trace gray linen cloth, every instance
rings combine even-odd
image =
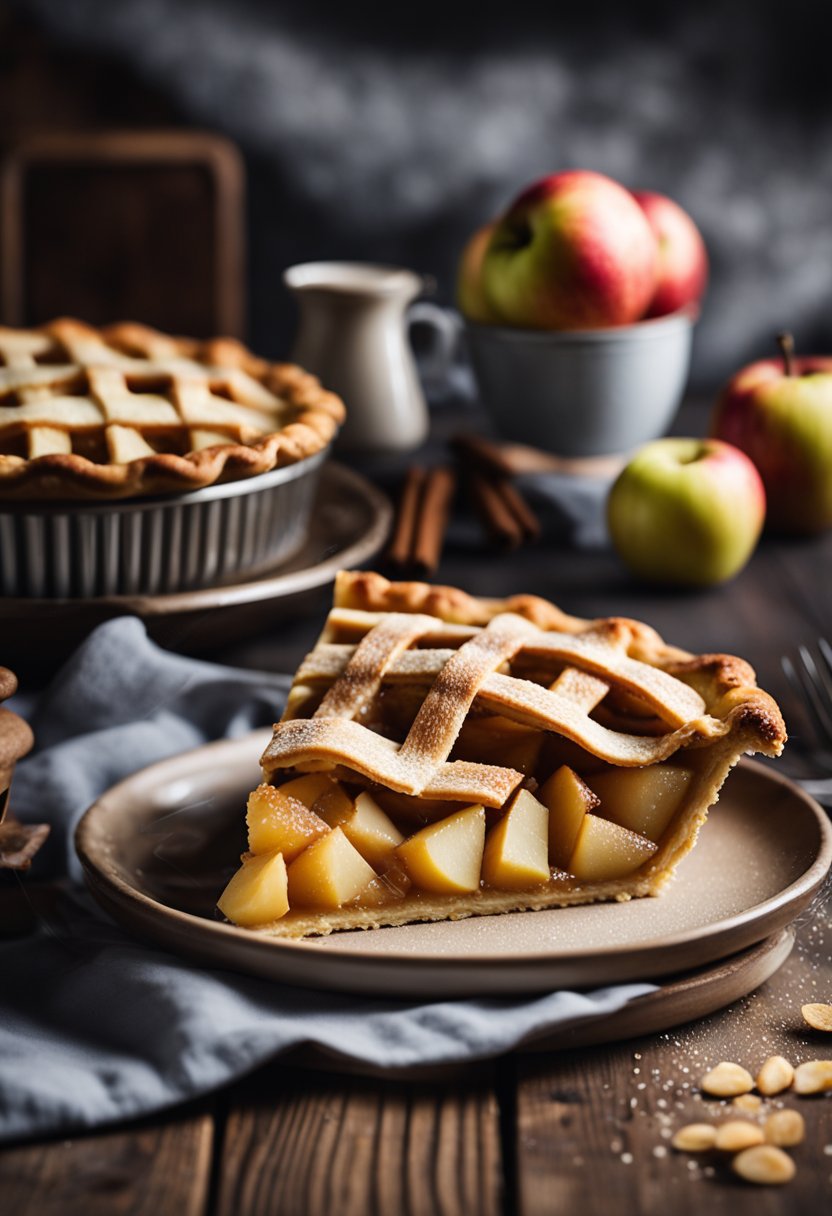
[[[586,993],[559,991],[532,997],[414,1002],[310,991],[192,965],[125,935],[78,885],[78,864],[72,850],[72,831],[84,809],[110,785],[147,764],[219,737],[239,735],[275,719],[288,683],[284,678],[220,667],[162,651],[148,639],[140,620],[122,617],[99,627],[74,655],[35,705],[18,696],[14,707],[28,715],[37,737],[37,751],[19,765],[13,787],[13,805],[20,819],[52,823],[51,845],[35,864],[43,875],[64,876],[58,897],[33,934],[0,942],[0,1139],[18,1139],[94,1127],[156,1111],[217,1088],[281,1053],[315,1051],[321,1064],[336,1057],[372,1071],[398,1072],[492,1058],[544,1033],[613,1012],[655,986],[633,983]]]

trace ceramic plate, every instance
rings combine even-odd
[[[0,631],[15,637],[17,668],[29,657],[51,666],[74,649],[98,623],[117,615],[136,614],[146,622],[150,635],[163,645],[176,650],[196,651],[218,645],[227,645],[239,637],[252,636],[290,614],[300,612],[306,598],[332,583],[338,569],[355,567],[369,560],[385,542],[393,511],[385,495],[359,474],[330,460],[322,471],[307,541],[291,561],[246,581],[193,591],[164,595],[114,596],[77,600],[0,597]]]
[[[309,987],[427,998],[540,991],[561,987],[591,987],[631,980],[652,979],[704,966],[761,942],[789,924],[814,897],[832,863],[832,828],[822,810],[796,786],[767,767],[745,760],[731,775],[694,851],[681,863],[671,887],[659,898],[337,934],[326,938],[284,941],[228,925],[215,918],[214,903],[245,845],[244,810],[246,795],[259,779],[258,758],[270,735],[262,730],[246,738],[215,743],[144,769],[107,792],[83,817],[75,840],[90,889],[102,905],[130,931],[197,961]]]

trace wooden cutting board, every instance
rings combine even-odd
[[[122,319],[135,319],[170,332],[197,336],[244,335],[244,169],[235,145],[220,136],[192,130],[45,134],[25,138],[0,163],[0,320],[9,325],[34,325],[61,315],[76,315],[96,325]]]

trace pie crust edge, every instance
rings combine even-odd
[[[168,353],[218,366],[241,369],[289,404],[295,415],[290,423],[250,444],[232,442],[183,454],[157,453],[122,464],[101,464],[75,453],[54,453],[27,460],[0,454],[0,500],[50,501],[63,498],[112,499],[190,491],[225,482],[241,480],[304,460],[326,448],[345,419],[345,406],[337,395],[325,389],[314,375],[291,363],[272,363],[253,354],[245,345],[233,338],[197,339],[174,337],[135,322],[120,322],[98,328],[73,318],[59,318],[24,332],[48,335],[56,340],[94,338],[127,349],[156,341],[163,342]]]

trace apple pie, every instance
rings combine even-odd
[[[730,769],[744,753],[779,754],[787,737],[780,711],[744,660],[721,654],[695,656],[669,645],[649,626],[623,617],[581,621],[536,596],[518,596],[503,601],[476,599],[459,590],[412,582],[392,583],[374,573],[340,573],[324,633],[295,676],[285,711],[261,759],[263,780],[247,800],[248,851],[218,902],[230,922],[287,937],[657,895],[692,845]]]
[[[322,450],[332,439],[345,414],[340,398],[324,390],[314,376],[291,364],[269,364],[232,339],[196,340],[170,337],[136,323],[121,323],[99,330],[76,320],[60,319],[36,329],[0,328],[0,499],[109,499],[188,491],[259,474],[301,460]]]

